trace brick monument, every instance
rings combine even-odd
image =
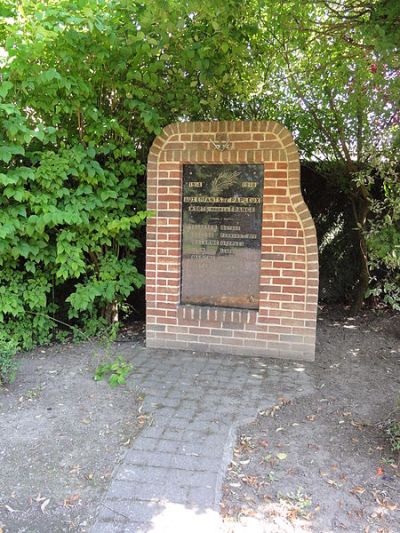
[[[318,258],[315,226],[300,191],[300,168],[298,151],[288,130],[277,123],[269,121],[229,122],[183,122],[168,126],[154,141],[148,160],[148,207],[154,214],[147,223],[146,303],[146,342],[148,347],[310,360],[314,360],[318,286]]]

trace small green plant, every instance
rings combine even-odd
[[[17,345],[15,341],[11,340],[7,340],[4,336],[0,336],[0,387],[5,384],[12,383],[15,379],[17,369],[18,365],[15,359],[15,356],[17,352]]]
[[[29,390],[24,394],[24,398],[27,400],[32,400],[37,398],[40,397],[41,394],[44,389],[44,386],[40,385],[40,386],[33,388]]]
[[[396,465],[396,462],[394,458],[393,457],[389,457],[383,456],[381,460],[384,465]],[[397,466],[393,467],[396,468],[396,467]]]
[[[388,435],[392,451],[395,452],[400,452],[400,421],[394,421],[387,427],[386,431],[387,435]]]
[[[55,338],[57,342],[62,344],[67,342],[70,337],[70,332],[68,331],[59,329],[55,334]]]
[[[291,492],[284,494],[278,493],[278,496],[281,502],[286,502],[286,504],[293,506],[296,510],[299,516],[304,516],[311,506],[312,504],[312,500],[309,496],[304,493],[302,488],[299,487],[296,492]]]
[[[130,374],[133,368],[122,356],[117,356],[113,361],[101,364],[97,366],[94,377],[95,381],[100,381],[108,377],[108,382],[111,387],[116,387],[116,386],[125,384],[127,376]]]
[[[114,323],[107,327],[104,327],[101,334],[98,338],[98,342],[102,349],[101,352],[97,354],[98,363],[94,375],[94,380],[99,381],[108,378],[108,382],[112,388],[126,383],[126,378],[132,370],[132,366],[121,356],[114,357],[112,346],[117,337],[119,327],[119,323]]]

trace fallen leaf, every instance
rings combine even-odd
[[[383,476],[384,474],[384,468],[382,467],[377,467],[376,471],[376,475],[379,476]]]
[[[383,502],[382,506],[391,511],[395,511],[397,509],[397,505],[392,502],[391,502],[387,500]]]
[[[276,455],[279,460],[281,460],[281,461],[286,459],[287,458],[287,454],[282,452],[281,453],[277,453]]]
[[[350,493],[355,494],[363,494],[365,492],[365,488],[361,486],[354,486],[350,491]]]
[[[64,507],[69,507],[73,505],[78,502],[80,498],[80,494],[76,494],[64,499]]]
[[[342,484],[336,482],[336,481],[329,479],[325,481],[330,485],[336,487],[334,488],[338,488],[342,486]]]
[[[50,501],[50,499],[46,499],[41,505],[41,510],[43,514]]]
[[[316,415],[308,415],[307,417],[306,415],[306,419],[309,421],[314,421],[316,419]]]
[[[87,425],[91,423],[91,420],[86,418],[82,419],[81,418],[81,423],[85,424]]]
[[[241,509],[240,514],[244,516],[253,517],[257,516],[257,512],[250,508],[246,508],[248,509]]]
[[[364,423],[355,421],[356,420],[351,420],[351,425],[355,427],[360,430],[364,428],[362,427],[365,427],[365,424]]]
[[[282,405],[287,406],[285,405],[290,405],[292,402],[293,401],[284,397],[279,398],[278,399],[281,403]]]
[[[255,487],[259,485],[259,481],[257,477],[255,476],[246,476],[242,478],[242,480],[243,482],[250,486]]]

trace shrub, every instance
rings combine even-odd
[[[76,0],[45,1],[26,0],[22,9],[14,2],[7,2],[0,10],[0,307],[0,330],[13,338],[24,348],[49,341],[54,333],[54,324],[47,316],[65,318],[93,332],[118,319],[118,310],[122,302],[145,282],[137,264],[136,250],[144,242],[145,200],[145,165],[150,145],[163,126],[186,117],[209,118],[231,88],[242,80],[243,62],[249,55],[250,25],[244,25],[240,17],[232,18],[230,9],[220,9],[211,2],[192,13],[184,3],[168,2],[131,3],[118,1]]]
[[[14,381],[18,365],[15,359],[15,356],[17,352],[17,343],[13,340],[6,340],[5,336],[0,334],[0,386],[10,383]]]
[[[398,422],[392,422],[388,427],[386,430],[387,435],[388,435],[391,446],[393,452],[399,452],[400,454],[400,421],[396,421]]]
[[[371,160],[369,166],[358,173],[357,181],[367,187],[371,193],[371,214],[366,233],[366,240],[368,248],[370,273],[370,286],[365,296],[377,296],[386,304],[394,310],[400,310],[400,178],[399,174],[400,144],[393,143],[393,145],[384,146],[379,150],[371,150]],[[398,129],[397,125],[393,130],[393,137]]]

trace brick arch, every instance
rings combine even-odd
[[[313,221],[301,194],[299,154],[291,134],[284,126],[272,121],[224,121],[220,122],[188,122],[168,125],[154,141],[149,154],[147,182],[148,192],[148,209],[156,213],[148,220],[147,233],[146,297],[147,303],[147,345],[151,347],[166,347],[229,353],[264,355],[312,360],[314,356],[318,284],[318,258],[316,234]],[[182,167],[184,163],[256,163],[264,165],[264,197],[260,289],[260,307],[258,311],[180,305],[180,258]]]

